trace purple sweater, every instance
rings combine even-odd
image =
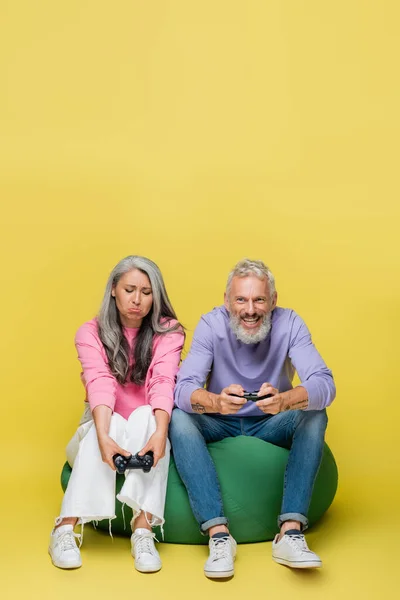
[[[239,341],[232,332],[229,325],[229,314],[225,307],[221,306],[202,316],[195,331],[190,351],[179,370],[175,390],[175,405],[187,412],[193,412],[190,400],[192,393],[205,385],[209,391],[218,394],[230,384],[241,384],[246,391],[258,391],[264,382],[269,382],[281,392],[292,389],[292,381],[296,370],[302,385],[307,390],[309,402],[307,410],[321,410],[331,404],[336,392],[332,374],[321,357],[313,343],[308,329],[302,319],[293,310],[276,307],[272,314],[272,327],[266,339],[257,344],[245,344]],[[238,411],[237,416],[260,416],[264,414],[253,402],[249,401]]]

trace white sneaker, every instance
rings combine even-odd
[[[141,572],[155,572],[160,570],[162,566],[161,560],[159,554],[154,545],[155,534],[147,529],[143,528],[137,528],[131,537],[131,553],[135,560],[134,563],[137,570]]]
[[[299,532],[295,534],[284,534],[279,541],[279,535],[276,536],[272,544],[272,557],[275,562],[294,568],[317,568],[322,566],[322,562],[318,555],[313,552],[308,548],[304,535]]]
[[[226,537],[215,538],[211,537],[209,541],[209,557],[205,564],[204,571],[205,575],[210,578],[219,578],[232,577],[234,574],[234,562],[236,554],[236,549],[237,545],[235,539],[230,535],[228,533]]]
[[[82,562],[79,548],[76,543],[76,538],[78,539],[81,545],[81,535],[74,533],[72,525],[68,524],[69,525],[63,525],[53,530],[50,536],[49,548],[48,549],[53,564],[57,567],[64,569],[72,569],[82,567]]]

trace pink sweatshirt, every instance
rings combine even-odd
[[[93,319],[80,327],[76,334],[75,343],[83,371],[84,380],[86,384],[87,396],[91,410],[100,405],[105,405],[109,407],[115,412],[127,419],[136,408],[143,405],[151,405],[152,409],[163,409],[170,415],[172,411],[174,386],[184,340],[184,334],[177,331],[162,335],[155,335],[153,343],[153,356],[144,385],[139,386],[130,382],[122,386],[110,372],[106,353],[97,331],[97,319]],[[131,350],[139,329],[123,327],[123,331]],[[170,325],[174,325],[177,321],[172,321]]]

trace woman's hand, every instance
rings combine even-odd
[[[111,437],[105,434],[98,438],[98,442],[103,462],[109,465],[112,470],[116,470],[113,460],[113,455],[120,454],[125,457],[130,457],[131,453],[121,448]]]
[[[130,457],[131,453],[121,448],[109,435],[110,426],[112,411],[110,407],[103,405],[97,405],[92,412],[92,413],[96,429],[99,447],[103,462],[109,465],[111,469],[115,471],[116,469],[112,459],[115,454],[120,454],[126,457]]]
[[[147,443],[144,447],[138,454],[141,456],[152,450],[154,457],[154,462],[153,467],[157,467],[156,466],[159,460],[165,456],[166,443],[167,437],[167,431],[157,429],[153,435],[149,439]]]

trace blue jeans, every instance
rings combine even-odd
[[[253,436],[275,445],[290,449],[284,480],[284,486],[281,513],[278,518],[278,527],[286,520],[295,520],[300,522],[304,531],[308,525],[307,515],[315,480],[321,463],[327,419],[326,411],[304,411],[298,410],[288,411],[274,415],[265,415],[258,417],[248,417],[226,416],[218,414],[197,414],[187,413],[179,409],[173,409],[169,433],[176,466],[180,476],[186,488],[193,513],[200,526],[201,533],[206,533],[211,526],[229,523],[224,513],[221,495],[216,470],[207,448],[207,443],[219,441],[227,437],[235,437],[241,435]]]

